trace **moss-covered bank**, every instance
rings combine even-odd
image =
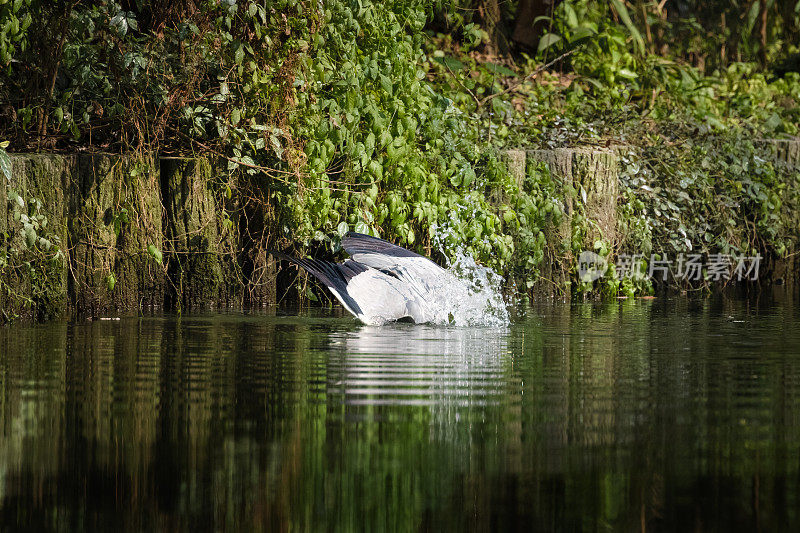
[[[0,302],[4,321],[20,317],[45,319],[73,311],[92,315],[163,308],[180,309],[242,305],[246,291],[250,305],[274,303],[275,290],[261,290],[254,299],[239,264],[241,247],[232,188],[206,159],[157,159],[149,155],[79,154],[16,154],[12,156],[12,180],[1,180],[0,233],[6,262],[2,267]]]
[[[2,267],[0,302],[4,321],[19,317],[45,319],[69,312],[96,314],[166,308],[174,310],[273,304],[279,291],[275,265],[266,248],[276,241],[281,222],[264,181],[255,176],[239,177],[205,158],[159,158],[149,155],[78,154],[18,154],[12,156],[12,180],[0,180],[0,192],[7,201],[0,202],[0,231],[6,262]],[[581,250],[598,251],[612,263],[635,229],[629,219],[630,185],[620,179],[624,148],[579,147],[550,149],[507,150],[501,159],[514,187],[524,191],[545,171],[552,180],[560,216],[551,216],[543,229],[546,250],[538,265],[538,278],[528,292],[535,297],[565,296],[571,293],[602,293],[601,283],[587,283],[576,276],[576,259]],[[782,285],[793,291],[798,285],[797,251],[794,247],[765,258],[761,283]],[[800,140],[765,141],[763,155],[774,159],[774,164],[793,167],[795,179],[800,171]],[[788,242],[797,242],[800,237],[800,223],[793,202],[787,201],[780,206],[793,236]],[[510,197],[508,188],[486,190],[499,213]],[[800,194],[800,178],[784,185],[787,200]],[[513,272],[501,272],[513,282]]]

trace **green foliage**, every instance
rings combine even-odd
[[[48,221],[41,199],[32,196],[18,189],[13,179],[11,160],[5,149],[8,143],[0,141],[0,179],[5,181],[6,198],[8,213],[8,225],[0,235],[0,296],[3,300],[2,319],[7,320],[15,317],[10,314],[32,303],[35,298],[47,298],[49,277],[52,267],[58,267],[64,259],[60,238],[48,225]],[[19,293],[17,279],[29,279],[30,290],[23,294]]]
[[[33,138],[67,146],[77,143],[106,147],[213,153],[228,159],[228,171],[265,183],[271,220],[277,221],[276,244],[338,249],[338,236],[350,230],[377,235],[423,252],[463,250],[482,262],[512,276],[519,286],[531,287],[547,246],[545,230],[563,215],[562,195],[546,168],[531,165],[521,189],[509,173],[499,151],[510,146],[554,147],[587,144],[628,144],[618,205],[621,243],[593,242],[595,251],[611,259],[619,251],[687,250],[783,253],[794,245],[786,208],[789,171],[775,166],[754,139],[798,134],[800,78],[795,72],[776,79],[754,62],[720,62],[713,71],[686,58],[701,51],[697,42],[690,52],[668,38],[683,33],[692,20],[666,17],[655,2],[570,0],[562,1],[544,21],[548,27],[534,56],[502,57],[485,53],[483,47],[491,38],[473,11],[461,9],[458,2],[432,3],[419,0],[302,2],[298,0],[199,2],[196,10],[175,16],[176,23],[154,25],[154,12],[109,1],[72,4],[64,18],[63,50],[41,36],[41,28],[16,29],[10,19],[54,12],[55,5],[17,1],[0,3],[0,43],[17,42],[2,87],[17,118],[5,131],[20,150]],[[619,280],[611,268],[604,292],[649,292],[647,282]],[[592,221],[579,210],[572,217],[573,244],[589,238]],[[794,31],[791,25],[767,35],[773,48]],[[127,212],[114,213],[114,232],[125,228]],[[37,78],[45,93],[29,93],[26,82]],[[451,31],[436,34],[432,20],[442,18]],[[61,61],[56,68],[41,59],[49,51]],[[556,73],[541,66],[561,54]],[[791,19],[770,4],[770,17]],[[160,263],[160,251],[151,246],[148,254]],[[760,43],[743,56],[751,60]],[[753,41],[753,27],[743,43]]]
[[[19,52],[25,52],[27,45],[27,31],[33,20],[30,8],[32,0],[0,0],[0,66],[8,65]]]
[[[148,253],[154,260],[158,265],[163,265],[163,255],[161,251],[157,247],[152,244],[150,244],[147,249]]]

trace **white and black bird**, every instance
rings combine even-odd
[[[322,260],[294,258],[278,252],[271,252],[276,256],[293,262],[314,276],[326,286],[346,309],[365,324],[376,325],[404,319],[419,323],[431,322],[436,318],[438,291],[455,277],[427,258],[378,238],[350,231],[342,238],[342,247],[351,257],[340,264]]]

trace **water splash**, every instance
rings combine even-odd
[[[439,281],[433,291],[436,296],[432,299],[436,304],[432,323],[442,325],[503,327],[510,323],[507,305],[502,294],[504,278],[490,268],[479,264],[461,247],[447,249],[446,238],[450,230],[447,226],[435,228],[434,244],[447,259],[446,271],[448,275]]]

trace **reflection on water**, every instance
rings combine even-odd
[[[353,405],[425,405],[433,407],[446,404],[448,408],[498,402],[505,394],[508,378],[505,374],[505,362],[508,358],[508,331],[504,329],[476,329],[432,327],[398,324],[384,327],[364,327],[332,337],[331,355],[327,363],[328,381],[325,385],[328,395],[339,393],[341,402]]]
[[[793,308],[662,301],[536,308],[503,329],[434,328],[400,324],[375,328],[328,316],[287,317],[234,315],[183,317],[125,318],[117,322],[56,323],[0,329],[0,529],[61,530],[345,530],[538,529],[583,530],[794,529],[800,521],[800,317]]]

